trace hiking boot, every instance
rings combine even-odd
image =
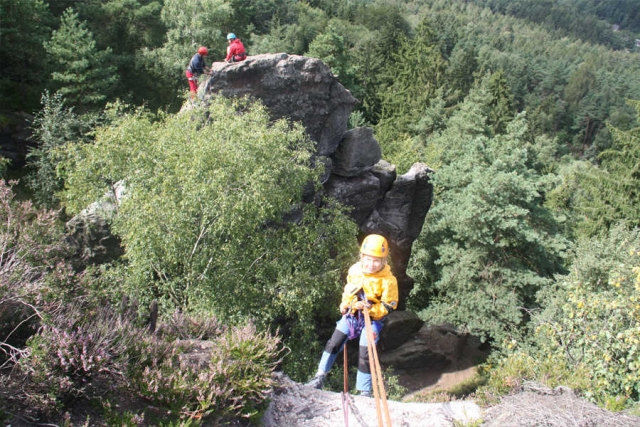
[[[322,389],[323,386],[325,381],[325,374],[318,374],[310,381],[305,385],[318,389]]]
[[[367,397],[371,397],[372,395],[371,391],[361,391],[359,392],[360,396]]]

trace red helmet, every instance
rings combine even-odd
[[[209,55],[208,54],[208,50],[205,46],[201,46],[198,50],[198,54],[205,56]]]

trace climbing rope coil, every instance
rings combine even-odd
[[[362,311],[364,315],[365,323],[365,330],[367,342],[369,362],[372,379],[372,383],[375,402],[378,427],[388,427],[392,426],[381,369],[379,361],[373,332],[368,307],[365,307]],[[350,409],[362,427],[367,427],[366,423],[357,409],[354,402],[353,397],[349,395],[348,390],[347,344],[345,343],[343,348],[344,370],[344,389],[342,394],[343,408],[345,427],[348,427],[348,414]]]

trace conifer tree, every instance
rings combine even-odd
[[[80,22],[77,13],[71,8],[67,8],[62,15],[60,28],[54,31],[50,40],[45,43],[45,48],[53,60],[53,65],[56,70],[52,74],[53,85],[65,98],[68,104],[88,111],[103,105],[115,87],[118,80],[115,66],[108,63],[111,52],[110,47],[101,52],[97,50],[93,34],[87,27],[86,22]]]
[[[640,127],[626,131],[609,126],[613,141],[613,146],[599,154],[600,166],[583,168],[577,172],[573,197],[570,202],[579,216],[578,233],[585,236],[599,235],[607,232],[612,224],[622,222],[631,227],[640,227]],[[630,103],[634,105],[640,118],[640,102],[636,101]]]
[[[439,165],[433,177],[436,196],[424,230],[415,245],[410,274],[416,279],[416,286],[409,302],[412,308],[419,311],[421,317],[433,322],[451,322],[471,332],[496,339],[506,339],[510,328],[522,326],[526,319],[526,311],[536,305],[535,292],[552,282],[553,275],[563,269],[563,252],[568,246],[552,213],[543,206],[543,195],[549,185],[549,178],[541,176],[528,165],[533,162],[525,144],[526,126],[524,115],[519,116],[508,125],[505,134],[493,135],[487,119],[487,106],[491,97],[483,86],[472,91],[458,111],[449,119],[447,129],[431,140],[429,145],[434,163]]]
[[[391,83],[382,94],[383,102],[382,118],[392,122],[391,126],[400,132],[407,131],[406,125],[413,122],[432,98],[436,98],[437,89],[444,83],[445,63],[435,43],[433,32],[425,21],[418,26],[416,35],[413,39],[405,38],[401,39],[393,59],[386,72]]]
[[[43,44],[48,38],[54,24],[54,20],[47,3],[39,0],[19,1],[13,1],[1,0],[0,5],[0,108],[4,111],[28,111],[37,108],[41,90],[41,83],[46,72],[47,62]]]

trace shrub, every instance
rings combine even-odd
[[[159,357],[154,357],[150,364],[136,377],[131,378],[133,387],[153,404],[170,408],[175,413],[186,419],[204,419],[216,423],[226,420],[245,418],[256,420],[266,408],[267,394],[272,384],[271,373],[279,361],[280,341],[266,332],[259,333],[254,326],[250,324],[242,328],[233,328],[213,340],[210,359],[202,365],[189,363],[187,359],[183,358],[184,351],[174,346],[172,353]]]
[[[58,169],[58,165],[64,157],[64,153],[61,147],[68,143],[86,140],[90,123],[74,113],[72,108],[65,108],[63,96],[58,93],[51,95],[46,90],[41,97],[42,110],[36,114],[32,127],[38,146],[30,150],[27,157],[29,163],[30,171],[26,178],[26,182],[33,194],[34,200],[42,206],[50,208],[58,204],[57,193],[63,189],[64,181]]]
[[[130,362],[129,356],[130,350],[135,344],[143,339],[144,330],[137,328],[128,320],[119,316],[107,307],[95,312],[85,313],[78,306],[62,311],[47,319],[37,334],[31,337],[28,342],[28,354],[20,360],[19,367],[37,401],[32,401],[27,393],[25,402],[42,413],[52,413],[66,403],[85,394],[85,390],[97,376],[107,374],[121,377]],[[39,400],[38,396],[49,396],[46,401]]]
[[[584,240],[578,245],[571,273],[560,279],[555,288],[548,289],[539,295],[545,310],[534,315],[531,320],[536,327],[520,342],[511,342],[504,346],[505,352],[491,372],[490,387],[499,392],[505,392],[527,379],[534,380],[549,386],[566,385],[579,391],[588,399],[613,410],[640,399],[640,297],[640,230],[616,226],[604,237],[596,237]]]
[[[226,327],[220,324],[215,317],[206,316],[196,317],[190,316],[176,310],[172,316],[167,319],[163,324],[158,327],[157,334],[167,341],[175,339],[185,340],[190,339],[204,340],[213,339],[217,337],[226,331]]]
[[[19,202],[15,200],[11,185],[0,181],[0,267],[0,365],[7,363],[12,364],[17,360],[27,339],[36,331],[40,318],[49,305],[57,305],[56,299],[64,299],[74,288],[68,284],[68,277],[73,274],[70,264],[64,261],[69,252],[63,240],[63,228],[56,211],[38,210],[29,202]]]
[[[181,311],[185,313],[215,316],[226,324],[243,325],[259,311],[256,320],[259,329],[279,328],[296,356],[285,360],[287,373],[293,378],[306,376],[317,360],[304,359],[310,343],[316,340],[316,320],[333,317],[341,289],[340,276],[356,254],[356,226],[336,203],[324,201],[319,205],[306,202],[322,174],[322,169],[313,167],[313,144],[300,125],[293,125],[284,120],[272,121],[265,107],[256,102],[215,98],[206,109],[196,109],[183,114],[150,118],[146,111],[120,115],[111,125],[97,129],[95,143],[78,146],[69,159],[65,201],[67,208],[78,211],[100,196],[115,182],[125,180],[128,191],[120,206],[112,228],[125,246],[127,266],[122,269],[123,290],[145,306],[156,298],[162,312]]]

